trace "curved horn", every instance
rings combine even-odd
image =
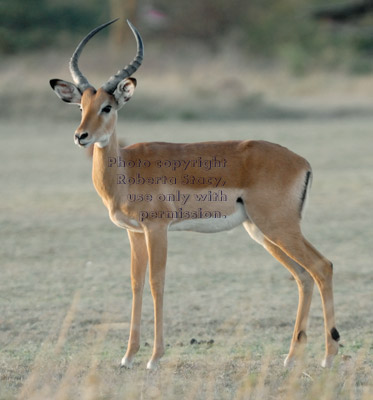
[[[83,49],[87,43],[93,36],[104,28],[113,23],[117,21],[120,18],[117,18],[99,26],[94,29],[80,42],[72,56],[69,65],[71,74],[75,84],[77,85],[81,92],[82,92],[89,87],[93,86],[88,82],[87,78],[83,75],[78,66],[78,61]]]
[[[137,45],[137,52],[136,56],[132,62],[123,69],[118,71],[115,75],[110,78],[102,87],[106,91],[112,94],[115,90],[119,82],[125,78],[130,76],[135,73],[140,66],[142,62],[144,54],[144,47],[142,39],[137,29],[133,26],[128,19],[127,22],[134,35],[136,39]]]

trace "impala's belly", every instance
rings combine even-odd
[[[222,214],[218,212],[210,212],[208,213],[201,211],[201,218],[196,211],[196,218],[186,219],[180,219],[172,221],[169,227],[169,231],[191,231],[205,233],[213,233],[223,231],[230,230],[246,221],[248,218],[242,203],[237,203],[235,211],[230,214]]]
[[[112,222],[122,228],[137,232],[143,232],[146,226],[167,225],[169,231],[190,231],[210,233],[230,230],[246,221],[248,217],[241,196],[241,190],[229,188],[222,190],[200,189],[202,190],[191,189],[183,191],[167,187],[162,192],[153,190],[151,194],[137,193],[135,198],[133,193],[131,199],[126,205],[111,210],[110,215]]]

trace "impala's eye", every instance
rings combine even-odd
[[[108,105],[104,107],[101,112],[104,113],[109,113],[111,111],[112,107],[113,106]]]

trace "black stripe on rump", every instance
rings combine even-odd
[[[307,193],[308,186],[311,176],[311,171],[307,171],[307,173],[305,179],[304,189],[301,198],[300,207],[299,211],[300,215],[300,217],[302,216],[302,212],[303,210],[306,197]]]

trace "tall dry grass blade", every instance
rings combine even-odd
[[[271,361],[274,357],[274,355],[270,352],[272,351],[268,351],[266,355],[263,357],[261,370],[258,379],[257,386],[256,384],[254,391],[256,400],[257,399],[262,399],[267,398],[268,392],[268,388],[266,384],[266,380],[269,375],[270,371],[270,365]]]
[[[82,376],[87,367],[88,362],[89,358],[87,353],[92,354],[91,348],[83,348],[83,349],[75,355],[69,364],[67,370],[62,378],[60,383],[54,395],[53,400],[70,400],[75,397],[77,397],[77,385],[76,381],[78,376]],[[88,333],[86,338],[85,343],[93,343],[95,335],[95,330],[93,327]]]
[[[213,368],[207,375],[203,386],[204,386],[205,394],[204,398],[207,400],[214,400],[215,396],[214,397],[215,391],[215,384],[216,378],[220,372],[219,369],[214,370]]]
[[[29,375],[23,384],[19,393],[18,392],[17,400],[29,400],[36,389],[42,371],[45,366],[45,355],[49,353],[47,349],[51,344],[53,340],[53,334],[50,334],[41,346],[41,348],[35,359]]]
[[[242,381],[240,387],[237,389],[235,399],[239,400],[256,399],[265,399],[268,394],[268,387],[266,387],[266,379],[268,378],[270,369],[270,363],[274,356],[270,351],[267,351],[267,354],[263,356],[260,369],[260,372],[256,373],[256,372],[249,373]],[[253,360],[251,362],[255,364]]]
[[[97,355],[102,348],[110,328],[110,324],[106,323],[103,323],[102,326],[96,326],[96,330],[97,333],[96,340],[91,349],[91,354],[92,352],[90,367],[87,374],[85,379],[82,384],[82,400],[95,400],[99,398],[100,389],[101,385],[101,380],[98,368],[100,361]]]
[[[184,393],[183,392],[184,398],[186,400],[194,400],[200,397],[200,393],[203,382],[203,378],[200,376],[196,377],[198,378],[192,380],[189,384],[188,386],[188,390]]]
[[[146,373],[141,390],[141,399],[153,399],[155,400],[164,398],[163,394],[163,390],[164,386],[162,379],[162,371],[159,369],[154,371],[146,371]]]
[[[68,331],[72,323],[76,313],[77,306],[79,302],[80,298],[80,290],[77,290],[74,295],[71,305],[66,315],[62,325],[61,329],[55,348],[55,355],[59,354],[62,349],[62,348],[66,341],[67,337]]]
[[[54,333],[51,333],[42,345],[41,349],[36,358],[30,374],[24,383],[18,396],[18,400],[28,400],[35,396],[41,398],[48,397],[50,392],[49,383],[40,389],[37,389],[38,383],[44,371],[47,367],[48,375],[52,376],[54,369],[54,363],[51,365],[46,365],[46,355],[50,353],[47,348],[52,346]],[[54,345],[53,353],[55,357],[61,350],[66,340],[68,330],[70,327],[75,315],[78,302],[80,298],[80,292],[78,289],[75,293],[69,309],[66,314],[55,346]]]
[[[337,369],[321,370],[319,376],[315,378],[310,390],[306,393],[307,397],[306,398],[310,400],[316,399],[325,400],[336,400],[340,398],[339,381],[339,377]]]
[[[80,374],[82,367],[81,362],[81,358],[77,356],[70,363],[67,370],[62,378],[58,388],[54,393],[53,400],[70,400],[75,397],[72,392],[74,388],[74,378]]]
[[[304,377],[312,382],[313,382],[313,378],[311,375],[304,371],[305,369],[304,352],[296,362],[293,368],[289,370],[284,382],[285,395],[284,396],[285,399],[292,399],[303,398],[304,396],[301,391],[301,381],[302,377]]]
[[[365,381],[370,379],[370,388],[372,393],[373,374],[373,370],[371,366],[372,362],[369,355],[371,344],[366,340],[363,345],[361,349],[358,351],[352,372],[350,375],[349,386],[349,392],[351,400],[352,399],[362,396],[361,390],[362,392],[361,382]],[[373,398],[373,396],[369,398],[371,399]]]

